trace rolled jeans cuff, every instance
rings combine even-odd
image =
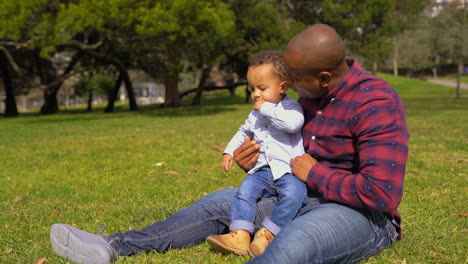
[[[265,218],[262,223],[263,226],[276,236],[281,231],[281,227],[280,227],[273,222],[269,217],[265,217]]]
[[[236,230],[240,229],[241,230],[245,230],[252,234],[254,231],[254,224],[248,221],[242,220],[233,220],[230,225],[230,230]]]

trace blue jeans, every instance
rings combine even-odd
[[[257,201],[261,198],[265,198],[273,196],[278,196],[278,201],[272,212],[271,216],[268,216],[263,220],[262,225],[275,235],[279,233],[282,227],[286,226],[297,214],[307,200],[307,188],[304,182],[300,181],[297,177],[290,173],[284,175],[278,179],[274,180],[270,167],[263,167],[254,173],[247,176],[241,184],[233,200],[231,207],[231,221],[230,230],[242,229],[254,234],[255,229],[254,222]]]
[[[297,217],[283,229],[267,248],[263,254],[250,260],[249,263],[344,263],[355,262],[373,256],[383,249],[390,246],[396,239],[397,235],[395,228],[384,214],[372,211],[354,209],[324,200],[319,194],[310,192],[306,206],[302,207]],[[180,248],[204,242],[209,235],[227,233],[230,222],[230,205],[238,188],[227,188],[210,194],[197,201],[190,206],[161,221],[139,230],[131,230],[124,233],[117,233],[107,238],[111,245],[121,256],[126,256],[153,250],[164,252],[171,248]],[[263,198],[257,205],[257,212],[254,223],[259,229],[264,218],[272,213],[276,203],[276,197]]]

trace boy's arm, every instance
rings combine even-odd
[[[251,112],[243,125],[241,125],[239,129],[229,142],[226,148],[223,152],[223,154],[228,154],[234,157],[235,157],[234,153],[236,149],[238,149],[244,142],[244,138],[247,137],[252,138],[253,136],[252,127],[253,117]]]
[[[260,109],[260,114],[261,114],[269,118],[273,126],[280,130],[285,131],[289,133],[295,133],[301,130],[304,123],[304,118],[302,108],[298,102],[290,100],[293,102],[287,102],[280,104],[275,105],[275,104],[268,102],[263,103]]]

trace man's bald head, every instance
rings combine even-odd
[[[342,40],[335,30],[330,26],[322,24],[316,24],[307,28],[298,34],[289,41],[284,51],[285,58],[288,65],[292,69],[306,73],[313,73],[315,74],[324,71],[332,72],[345,61],[345,48]]]

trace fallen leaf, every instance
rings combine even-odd
[[[163,166],[164,164],[164,162],[157,162],[157,163],[153,165],[155,166]]]
[[[461,158],[457,158],[456,161],[456,162],[460,163],[464,163],[468,162],[468,159]]]
[[[222,151],[220,152],[224,151],[225,147],[223,147],[215,144],[211,146],[217,150]]]
[[[468,216],[468,212],[458,212],[459,215],[467,217]]]
[[[36,264],[42,264],[48,261],[47,258],[41,258],[37,260]]]
[[[180,175],[180,173],[176,171],[166,171],[168,172],[164,172],[161,174],[175,175]]]
[[[11,248],[7,248],[5,251],[6,254],[12,254],[13,253],[13,249]]]
[[[22,197],[18,196],[16,196],[14,201],[17,202],[21,201],[22,199]]]
[[[210,133],[209,135],[210,137],[214,137],[215,135],[215,133]]]
[[[54,213],[55,216],[60,216],[61,215],[61,211],[59,210],[55,210]]]

